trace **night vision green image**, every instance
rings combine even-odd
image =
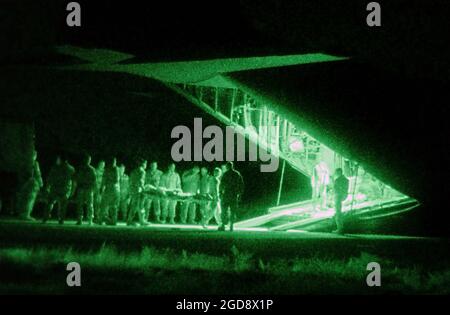
[[[413,8],[398,22],[391,13],[378,20],[379,11],[396,12],[402,6],[383,2],[369,10],[360,0],[337,3],[330,1],[236,1],[219,7],[164,2],[158,6],[146,3],[116,4],[106,1],[49,1],[24,2],[4,1],[8,19],[0,19],[0,29],[5,29],[0,58],[0,294],[99,294],[289,296],[309,294],[449,294],[450,266],[448,212],[446,208],[449,156],[448,119],[448,48],[434,49],[443,40],[435,29],[445,29],[443,19],[425,18],[416,26]],[[253,307],[271,308],[262,300]],[[180,308],[196,308],[184,300]],[[439,5],[428,10],[442,15]]]

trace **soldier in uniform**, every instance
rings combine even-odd
[[[105,161],[101,159],[98,163],[97,168],[95,168],[96,176],[96,185],[94,193],[94,219],[99,222],[101,209],[102,188],[103,176],[105,169]]]
[[[208,173],[208,169],[206,167],[202,167],[200,171],[199,190],[200,195],[209,198],[211,195],[211,177]],[[202,225],[205,229],[212,217],[211,208],[211,201],[207,200],[202,200],[199,204]]]
[[[92,226],[94,214],[93,202],[94,204],[94,195],[96,188],[97,181],[95,169],[90,165],[91,161],[91,157],[87,154],[84,158],[83,163],[75,174],[75,178],[74,179],[76,192],[77,212],[77,225],[81,225],[82,223],[84,211],[84,205],[87,209],[87,214],[88,224]]]
[[[37,160],[37,152],[33,149],[30,168],[28,169],[25,182],[22,186],[18,194],[18,200],[17,205],[19,216],[19,218],[26,220],[34,221],[31,215],[37,196],[40,190],[43,186],[43,182],[40,169],[39,164]]]
[[[160,183],[160,187],[173,191],[181,191],[181,180],[179,174],[175,170],[175,164],[171,163],[168,168],[167,172],[162,175]],[[168,217],[170,225],[175,223],[176,210],[177,202],[176,200],[170,200],[167,198],[162,199],[162,205],[161,222],[165,223]]]
[[[193,168],[183,173],[182,178],[182,188],[184,193],[188,193],[196,195],[199,191],[200,175],[200,169],[197,165]],[[181,209],[180,218],[181,223],[185,224],[187,220],[189,224],[196,224],[195,219],[196,221],[196,210],[197,206],[196,202],[190,201],[185,201]]]
[[[160,198],[156,196],[145,196],[145,215],[144,217],[147,222],[149,220],[150,212],[153,205],[154,216],[157,223],[161,223],[161,211]],[[158,169],[158,165],[155,161],[150,164],[150,169],[146,173],[146,185],[150,185],[154,187],[154,188],[158,188],[160,185],[161,176],[163,175],[163,172]]]
[[[129,188],[129,178],[125,171],[125,167],[123,164],[119,167],[120,183],[120,209],[122,216],[124,222],[128,221],[127,220],[129,205],[130,201]]]
[[[221,215],[220,198],[219,190],[220,184],[220,180],[222,175],[222,171],[221,168],[216,167],[214,170],[213,176],[210,176],[210,193],[213,199],[211,202],[211,210],[214,215],[214,217],[218,226],[222,225]]]
[[[112,225],[116,225],[117,223],[118,210],[120,201],[120,173],[117,164],[116,158],[112,158],[110,164],[108,164],[105,170],[103,175],[101,192],[102,198],[101,203],[101,207],[99,219],[99,224],[103,224],[105,222]]]
[[[230,223],[230,231],[233,231],[237,213],[238,208],[238,204],[243,193],[244,187],[243,179],[241,175],[238,171],[234,169],[234,165],[231,161],[226,163],[226,171],[223,175],[221,179],[219,189],[221,202],[222,216],[222,223],[219,227],[219,231],[224,231],[226,224]]]
[[[143,192],[145,184],[145,178],[146,160],[140,160],[137,167],[131,172],[130,177],[130,189],[129,187],[130,195],[130,209],[127,221],[127,225],[133,225],[134,223],[133,221],[136,214],[138,214],[139,222],[142,226],[147,225],[144,219],[143,206]]]
[[[337,228],[334,233],[342,234],[344,230],[344,227],[342,215],[342,204],[344,200],[348,197],[349,181],[345,176],[341,168],[337,168],[335,172],[334,190],[335,204],[335,220]]]
[[[69,198],[72,192],[72,182],[75,170],[66,159],[62,160],[58,155],[55,165],[51,169],[48,176],[47,187],[48,198],[46,211],[43,218],[43,224],[51,217],[51,213],[55,204],[58,204],[58,220],[59,224],[63,224],[64,222]]]

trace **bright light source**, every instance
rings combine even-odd
[[[291,152],[300,152],[304,150],[304,145],[302,140],[297,138],[293,139],[292,139],[289,144],[289,148]]]

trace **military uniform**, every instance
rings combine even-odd
[[[343,175],[341,175],[335,180],[334,185],[335,208],[335,220],[338,232],[343,232],[343,228],[344,228],[343,224],[342,211],[342,205],[343,201],[347,198],[348,194],[349,184],[349,180]]]
[[[36,198],[40,190],[43,185],[43,182],[40,169],[39,164],[37,160],[35,160],[32,165],[28,173],[27,179],[21,189],[18,195],[18,200],[17,204],[18,212],[20,217],[26,219],[32,219],[31,214],[35,204]]]
[[[64,162],[58,165],[54,165],[51,169],[49,173],[48,180],[48,202],[45,214],[44,215],[43,222],[45,222],[51,217],[51,213],[56,202],[58,205],[58,219],[60,224],[64,223],[68,201],[72,191],[72,181],[75,170],[68,162]]]
[[[77,216],[78,220],[77,224],[81,224],[83,217],[83,207],[86,206],[87,208],[87,217],[89,224],[92,224],[94,213],[93,202],[94,204],[94,193],[96,189],[96,172],[94,168],[90,165],[82,165],[79,169],[75,174],[75,179],[77,186],[76,198],[77,206]]]
[[[100,220],[102,205],[101,201],[102,199],[102,189],[103,177],[105,170],[104,163],[102,160],[97,167],[98,168],[94,168],[96,177],[96,183],[94,193],[94,216],[95,220]]]
[[[224,228],[224,225],[230,223],[230,230],[233,230],[234,224],[237,214],[239,199],[243,192],[244,186],[243,179],[240,173],[233,169],[229,169],[231,170],[226,171],[222,177],[219,188],[220,192],[221,205],[222,213],[222,224],[221,228]]]
[[[112,224],[116,224],[117,222],[118,210],[120,202],[120,181],[119,168],[116,166],[108,166],[105,170],[103,175],[102,186],[105,189],[102,191],[101,208],[99,218],[99,223],[101,224],[106,221]]]
[[[222,224],[221,213],[220,199],[219,194],[220,178],[214,176],[210,176],[210,193],[213,199],[211,202],[211,211],[212,211],[217,224],[218,225],[220,226]]]
[[[129,178],[127,174],[123,173],[121,176],[120,181],[120,208],[122,215],[123,220],[127,222],[128,210],[130,202],[129,185]]]
[[[179,174],[175,172],[167,172],[162,175],[160,183],[160,187],[162,187],[171,190],[181,190],[181,180]],[[167,198],[162,199],[162,207],[161,220],[164,224],[168,218],[170,223],[174,223],[175,218],[176,214],[176,210],[177,200],[170,200]]]
[[[154,216],[159,223],[161,219],[161,205],[160,198],[156,196],[145,196],[145,214],[144,218],[148,221],[152,205],[154,212]],[[151,170],[147,171],[146,176],[146,185],[151,185],[156,188],[160,187],[160,183],[163,172],[157,169],[155,170]]]
[[[182,184],[183,192],[193,194],[197,194],[199,190],[200,176],[198,173],[192,173],[192,171],[188,171],[187,173],[183,174],[182,180]],[[196,211],[197,203],[190,201],[185,201],[181,209],[180,218],[181,223],[184,224],[187,222],[191,224],[195,224],[196,215]]]
[[[212,217],[211,208],[211,201],[204,200],[199,203],[200,212],[202,217],[201,219],[202,221],[202,225],[205,226],[208,224]],[[211,180],[211,176],[207,174],[202,176],[201,175],[199,182],[199,191],[200,195],[205,196],[210,196],[211,194],[211,186],[210,184]]]
[[[143,167],[138,167],[131,172],[130,177],[130,210],[127,221],[127,225],[132,225],[135,215],[138,214],[140,224],[145,224],[143,209],[143,190],[145,183],[145,171]]]

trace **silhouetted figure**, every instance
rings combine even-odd
[[[200,171],[199,190],[199,194],[206,199],[199,202],[199,207],[201,215],[201,222],[203,227],[206,228],[210,221],[212,217],[211,205],[211,201],[206,198],[211,197],[211,178],[206,167],[202,167]]]
[[[40,169],[39,164],[37,160],[37,152],[33,149],[32,156],[32,161],[29,169],[27,172],[27,178],[25,182],[22,186],[18,194],[17,208],[18,210],[19,218],[26,220],[34,220],[31,215],[38,194],[40,190],[43,186],[43,182]]]
[[[175,170],[175,164],[171,163],[168,168],[167,172],[163,174],[161,178],[160,187],[165,188],[165,189],[173,192],[177,192],[181,191],[181,180],[179,174]],[[162,205],[161,222],[165,223],[168,218],[170,225],[175,223],[176,210],[177,202],[176,200],[171,200],[168,198],[164,198],[162,201]]]
[[[218,230],[225,230],[225,225],[230,223],[230,231],[233,231],[240,199],[242,195],[244,188],[244,184],[243,179],[241,175],[238,171],[234,169],[234,165],[233,162],[226,162],[226,170],[221,179],[219,189],[220,193],[222,216],[222,222]]]
[[[126,173],[125,171],[125,167],[123,164],[119,167],[120,185],[120,210],[122,217],[122,218],[125,223],[127,220],[130,201],[129,186],[129,177]]]
[[[183,173],[181,181],[182,181],[182,188],[184,193],[189,193],[195,195],[199,192],[200,174],[200,170],[198,166],[196,166],[189,170]],[[196,224],[195,220],[196,218],[196,210],[197,206],[196,202],[192,201],[185,201],[181,207],[180,218],[181,223],[183,224],[187,223],[192,224]]]
[[[337,168],[335,172],[334,192],[335,202],[335,219],[337,228],[338,229],[332,232],[339,233],[343,233],[344,229],[342,214],[342,205],[343,201],[347,198],[348,194],[349,184],[349,180],[344,176],[341,168]]]
[[[99,218],[98,223],[102,224],[105,222],[112,225],[116,225],[117,223],[118,212],[120,201],[120,173],[117,164],[116,158],[112,158],[110,162],[106,167],[103,175],[101,193],[101,206]]]
[[[150,212],[153,207],[153,212],[156,222],[159,223],[161,222],[161,204],[159,196],[145,196],[145,214],[144,219],[148,221],[149,220]],[[150,164],[150,169],[146,173],[146,177],[145,184],[151,186],[156,189],[159,188],[161,179],[163,172],[158,169],[158,165],[155,161]]]
[[[91,157],[87,155],[83,158],[83,163],[76,172],[75,175],[74,180],[76,188],[77,218],[77,225],[81,225],[83,220],[84,206],[86,206],[87,210],[86,216],[88,220],[88,224],[92,226],[94,214],[94,195],[96,188],[97,181],[95,169],[90,165],[91,161]]]
[[[50,219],[54,205],[57,204],[58,210],[58,220],[59,224],[63,224],[65,219],[69,196],[71,196],[73,183],[72,182],[75,170],[66,159],[62,160],[58,155],[55,165],[52,166],[48,176],[46,189],[48,194],[47,205],[43,219],[43,223],[46,223],[48,219]]]
[[[127,221],[127,225],[134,225],[134,216],[138,215],[140,225],[144,226],[146,223],[144,219],[143,202],[143,192],[145,184],[145,177],[146,171],[145,171],[147,163],[145,160],[140,160],[137,167],[131,172],[130,177],[130,186],[129,190],[130,194],[130,209]]]
[[[222,223],[221,215],[220,194],[220,181],[222,176],[222,172],[221,168],[216,167],[213,172],[213,176],[210,177],[210,193],[212,197],[211,206],[211,210],[213,214],[217,224],[219,227]]]
[[[97,165],[95,169],[96,177],[96,185],[94,193],[94,217],[97,222],[100,218],[101,206],[102,190],[103,176],[105,169],[105,161],[101,160],[100,160]]]

